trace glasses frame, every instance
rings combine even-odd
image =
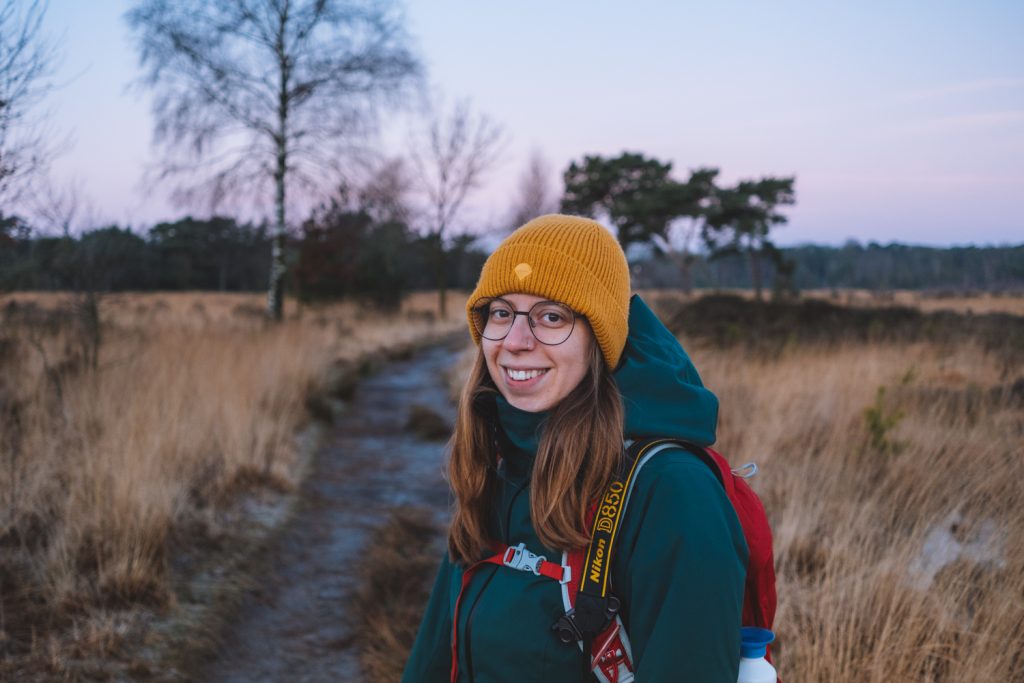
[[[526,316],[528,327],[536,341],[547,346],[557,346],[565,343],[571,336],[575,329],[576,319],[586,317],[579,314],[565,303],[554,300],[545,300],[537,302],[527,311],[519,311],[508,300],[501,297],[485,297],[478,300],[472,308],[474,312],[473,323],[481,337],[490,341],[500,341],[505,340],[514,326],[516,316],[522,315]],[[541,340],[537,335],[534,322],[530,315],[538,306],[556,304],[566,309],[571,314],[571,326],[566,336],[562,341],[552,343]],[[479,322],[479,310],[498,300],[506,305],[514,316],[506,332],[500,337],[489,337],[484,334],[485,324],[481,326]]]

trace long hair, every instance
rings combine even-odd
[[[579,384],[549,412],[539,444],[530,480],[531,519],[538,537],[546,547],[563,551],[584,547],[589,541],[586,519],[588,507],[603,494],[622,460],[623,442],[623,408],[614,378],[606,366],[598,345],[591,345],[588,371]],[[494,398],[498,391],[490,375],[481,349],[460,398],[455,429],[449,447],[448,475],[455,498],[455,509],[448,537],[449,551],[453,561],[468,563],[478,560],[490,550],[489,521],[498,485]]]

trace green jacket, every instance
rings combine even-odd
[[[612,590],[623,600],[622,617],[632,644],[637,681],[644,683],[683,681],[694,683],[735,683],[738,674],[740,627],[747,549],[739,522],[719,482],[708,467],[687,451],[672,448],[657,455],[640,471],[623,521],[612,566]],[[487,564],[475,573],[463,596],[458,622],[459,680],[473,683],[580,682],[581,654],[578,647],[559,643],[550,628],[563,611],[559,583],[546,577]],[[675,338],[636,295],[631,299],[628,342],[616,378],[624,400],[626,438],[645,436],[677,437],[706,446],[714,441],[718,399],[702,386],[699,375]],[[557,561],[562,553],[542,546],[530,522],[528,481],[545,415],[517,410],[498,397],[498,417],[505,437],[500,491],[495,502],[493,527],[500,541],[514,546],[523,541],[529,550]],[[444,557],[403,678],[404,683],[440,683],[450,681],[452,618],[464,569]]]

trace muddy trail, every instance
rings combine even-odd
[[[447,393],[446,372],[454,363],[459,352],[445,345],[421,352],[407,360],[391,363],[361,383],[318,452],[302,492],[302,502],[280,541],[271,549],[270,572],[244,604],[216,659],[197,678],[205,683],[322,682],[360,681],[361,677],[346,607],[356,585],[361,553],[372,530],[386,521],[390,509],[408,504],[433,510],[439,524],[447,519],[448,493],[442,474],[444,441],[424,439],[406,428],[410,415],[425,406],[451,424],[455,414]]]

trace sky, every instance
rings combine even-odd
[[[529,155],[536,149],[549,163],[553,188],[569,162],[590,154],[614,155],[631,150],[671,163],[679,180],[699,165],[719,167],[723,184],[765,176],[796,176],[796,205],[785,210],[789,222],[773,231],[778,244],[890,241],[938,246],[1024,243],[1024,1],[799,2],[546,0],[509,3],[410,0],[404,4],[408,32],[425,65],[430,86],[450,101],[463,98],[503,127],[507,139],[502,156],[461,216],[459,230],[478,231],[505,220]],[[185,215],[196,208],[172,204],[168,187],[146,182],[146,171],[160,160],[153,146],[149,93],[129,86],[140,74],[136,49],[122,16],[132,3],[112,0],[50,0],[46,26],[61,53],[55,91],[45,103],[50,128],[70,141],[50,171],[55,184],[77,186],[87,208],[81,220],[138,228]],[[409,123],[394,115],[380,144],[399,150]]]

